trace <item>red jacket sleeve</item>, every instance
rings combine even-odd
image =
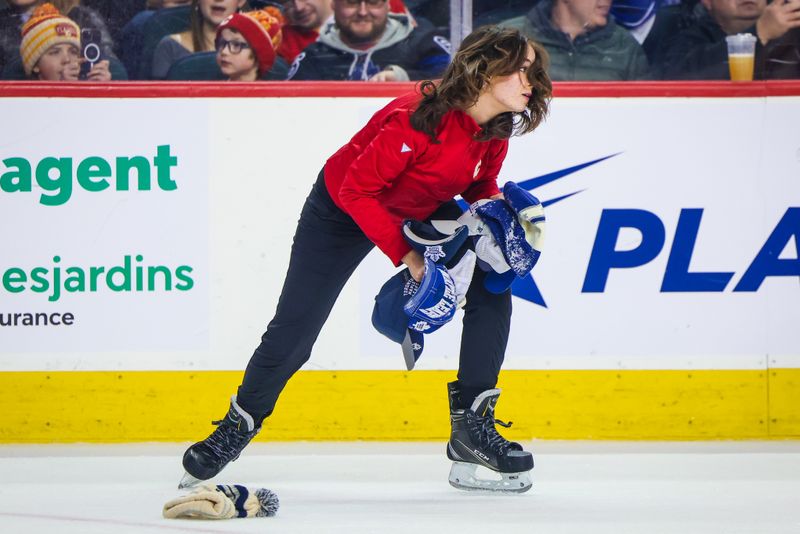
[[[480,178],[473,183],[467,190],[462,193],[462,197],[470,204],[478,200],[491,197],[500,193],[497,183],[497,179],[508,150],[508,140],[496,141],[491,142],[497,146],[492,146],[487,152],[484,162],[482,164],[482,169]]]
[[[402,110],[389,117],[372,141],[363,150],[348,169],[338,194],[339,201],[369,239],[385,253],[395,265],[400,265],[402,257],[412,249],[404,240],[401,230],[402,220],[383,206],[378,197],[407,168],[413,164],[415,158],[424,152],[426,140],[425,136],[416,131],[411,127],[408,114]],[[411,150],[403,150],[404,143]]]

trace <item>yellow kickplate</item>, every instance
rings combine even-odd
[[[800,436],[800,369],[770,369],[769,374],[769,419],[770,435],[776,437],[795,438]]]
[[[800,369],[775,369],[771,370],[647,371],[503,371],[499,386],[503,391],[497,407],[497,417],[515,424],[502,432],[511,439],[639,439],[656,440],[800,438]],[[4,423],[0,428],[0,443],[185,441],[202,439],[213,429],[209,421],[223,417],[241,379],[242,371],[124,371],[116,372],[0,372],[0,405],[3,409]],[[301,371],[290,381],[258,440],[444,440],[449,434],[449,425],[446,383],[455,378],[455,371]]]

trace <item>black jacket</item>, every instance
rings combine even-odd
[[[727,52],[726,34],[708,12],[703,9],[691,25],[675,36],[669,43],[664,51],[659,67],[664,79],[724,80],[729,79]],[[756,54],[760,53],[760,43],[756,43]],[[754,28],[742,33],[756,33]]]
[[[658,66],[662,79],[726,80],[730,78],[728,63],[726,33],[701,5],[695,11],[699,13],[693,24],[675,36],[666,47],[663,57]],[[800,31],[793,30],[763,46],[758,39],[756,43],[754,79],[800,78]],[[757,35],[755,25],[741,32]]]

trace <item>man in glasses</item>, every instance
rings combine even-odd
[[[408,15],[390,13],[390,0],[332,0],[334,22],[324,28],[317,42],[309,45],[295,60],[287,78],[294,80],[350,80],[373,81],[404,81],[434,78],[441,74],[449,61],[450,45],[445,37],[430,26],[416,27]]]

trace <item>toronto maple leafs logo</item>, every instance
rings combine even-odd
[[[414,323],[409,325],[410,328],[416,331],[421,332],[425,332],[425,331],[430,329],[431,328],[429,324],[427,322],[423,321],[418,321]]]
[[[431,246],[427,246],[425,250],[424,257],[430,259],[434,262],[438,262],[442,258],[447,257],[441,245],[435,245]]]

